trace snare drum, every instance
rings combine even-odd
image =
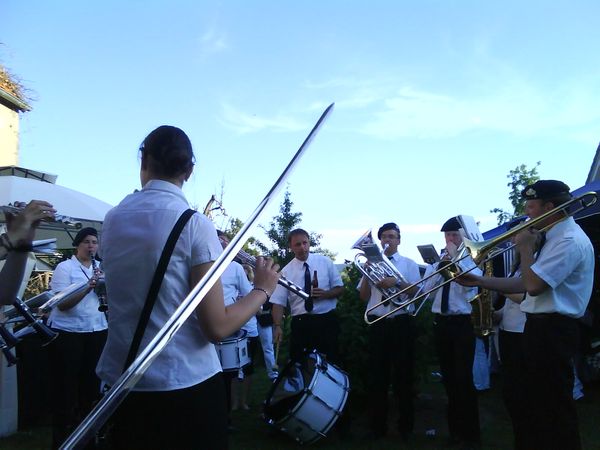
[[[241,330],[227,339],[216,344],[215,346],[223,371],[239,371],[244,366],[250,363],[250,358],[247,346],[247,331]]]
[[[271,388],[264,406],[264,415],[267,422],[289,435],[301,444],[310,444],[325,436],[340,416],[347,400],[349,388],[349,381],[346,374],[333,364],[327,363],[322,355],[314,351],[304,356],[302,362],[290,362],[281,373]]]

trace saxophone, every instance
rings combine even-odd
[[[493,321],[492,319],[494,310],[493,305],[493,292],[487,289],[483,289],[469,301],[472,307],[471,318],[475,335],[479,337],[486,337],[493,333]],[[489,277],[493,275],[493,263],[491,259],[484,263],[484,274]]]

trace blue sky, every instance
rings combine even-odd
[[[532,167],[541,160],[540,176],[564,180],[574,189],[584,184],[600,138],[600,61],[596,56],[600,38],[597,22],[600,6],[596,1],[487,1],[370,1],[279,1],[112,1],[97,2],[4,0],[0,5],[0,59],[30,91],[33,110],[21,117],[20,165],[58,175],[58,183],[114,204],[139,185],[137,149],[144,136],[159,124],[173,124],[187,131],[196,149],[196,174],[184,189],[191,203],[201,206],[224,185],[224,203],[228,213],[245,221],[271,186],[327,104],[337,102],[335,110],[288,181],[295,209],[303,212],[303,227],[323,234],[322,245],[338,253],[338,261],[354,254],[349,248],[365,229],[393,220],[401,226],[403,237],[401,252],[421,262],[415,245],[430,243],[442,248],[440,224],[457,213],[475,216],[484,231],[495,225],[494,207],[509,208],[506,174],[520,163]],[[282,194],[259,222],[266,225],[278,209]]]

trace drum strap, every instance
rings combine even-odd
[[[185,225],[196,211],[189,209],[182,213],[172,230],[168,238],[164,247],[157,267],[143,308],[140,317],[123,370],[125,372],[137,355],[142,338],[156,300],[170,259],[177,241]]]

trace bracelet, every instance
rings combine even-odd
[[[263,292],[266,296],[266,301],[267,303],[270,299],[270,294],[264,289],[259,287],[255,287],[251,290],[255,291],[254,290]]]
[[[8,252],[12,251],[14,248],[8,237],[7,233],[4,233],[0,235],[0,246],[4,247]]]
[[[14,251],[17,252],[29,252],[33,249],[31,243],[19,243],[18,245],[14,245],[10,240],[7,233],[3,233],[0,237],[0,246],[4,247],[8,252]]]

